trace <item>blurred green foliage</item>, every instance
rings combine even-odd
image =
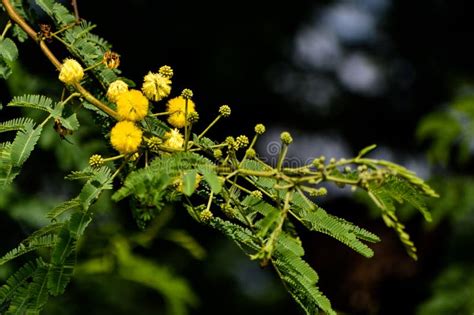
[[[426,115],[420,122],[417,132],[417,137],[421,140],[431,140],[431,144],[428,152],[428,156],[433,163],[441,163],[446,166],[450,158],[457,156],[459,162],[466,162],[472,154],[474,146],[474,92],[470,89],[466,89],[443,109]]]
[[[418,315],[439,314],[474,314],[474,251],[470,250],[474,247],[474,176],[469,171],[469,166],[474,160],[474,95],[472,87],[467,87],[444,108],[436,112],[427,115],[420,123],[417,134],[421,140],[429,140],[428,155],[433,164],[436,175],[432,177],[430,182],[444,198],[430,204],[434,221],[432,225],[426,225],[430,229],[435,229],[442,225],[449,225],[445,237],[445,247],[437,255],[442,263],[438,275],[431,285],[432,290],[431,295],[418,309]],[[405,212],[409,216],[414,213],[406,207]],[[436,168],[437,164],[441,164],[444,168]]]

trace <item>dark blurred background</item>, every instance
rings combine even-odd
[[[201,118],[198,128],[204,128],[222,103],[232,105],[232,117],[212,130],[210,136],[220,140],[226,135],[251,134],[255,123],[264,123],[268,130],[259,144],[259,154],[272,158],[270,143],[278,139],[281,130],[289,130],[295,140],[290,149],[290,157],[303,162],[323,154],[329,157],[350,157],[363,147],[375,143],[379,145],[373,156],[392,160],[416,171],[419,176],[432,180],[436,188],[437,176],[445,179],[469,176],[473,171],[471,139],[471,157],[459,162],[455,157],[443,163],[427,160],[430,141],[421,141],[415,137],[420,122],[431,113],[448,107],[460,94],[470,90],[474,71],[472,36],[472,3],[467,1],[406,1],[380,0],[267,2],[261,1],[194,2],[145,0],[101,1],[78,1],[80,16],[99,25],[94,32],[110,41],[121,56],[121,69],[125,76],[139,83],[146,73],[166,64],[174,68],[173,93],[192,88]],[[382,242],[373,246],[376,257],[365,259],[329,237],[303,233],[307,261],[319,272],[321,289],[342,314],[469,314],[474,311],[474,275],[470,273],[470,286],[458,288],[456,283],[474,264],[472,251],[473,203],[463,203],[466,215],[455,220],[448,215],[465,196],[452,197],[452,203],[446,203],[436,223],[426,226],[419,215],[406,210],[407,229],[418,246],[420,259],[416,263],[408,257],[393,231],[389,230],[364,201],[347,190],[330,190],[329,198],[320,201],[326,210],[352,221],[382,237]],[[192,314],[297,314],[297,308],[270,270],[262,270],[217,233],[195,225],[181,209],[176,209],[170,224],[191,232],[208,254],[204,260],[193,259],[188,253],[165,240],[157,241],[141,254],[159,261],[188,279],[201,303]],[[101,287],[101,278],[78,278],[63,297],[51,302],[50,314],[80,314],[86,305],[92,314],[162,314],[160,295],[148,290],[131,293],[118,284],[107,289],[109,301],[90,295],[86,288]],[[22,203],[17,195],[0,204],[1,234],[11,238],[1,243],[2,253],[11,247],[36,225],[24,219],[26,208],[30,217],[36,208]],[[22,64],[31,81],[54,78],[55,73],[34,45],[28,42],[20,52]],[[111,208],[102,215],[107,224],[110,214],[120,222],[125,233],[133,233],[135,227],[125,205],[107,205]],[[458,309],[440,307],[459,294],[438,295],[439,278],[446,273],[454,292],[464,292],[466,298],[457,300]],[[1,82],[1,102],[6,103],[12,95],[23,93],[17,84]],[[52,166],[45,166],[59,186],[68,166],[77,166],[72,162],[59,171]],[[23,174],[19,181],[31,184],[22,188],[24,194],[37,192],[32,179]],[[35,153],[29,162],[31,170],[35,168],[35,159],[43,159],[51,153]],[[56,92],[56,87],[39,84],[29,88]],[[459,232],[459,222],[466,222],[465,233]],[[16,199],[16,213],[9,205]],[[46,202],[40,201],[36,207],[43,209]],[[458,258],[460,250],[471,252]],[[53,150],[43,143],[46,152]]]

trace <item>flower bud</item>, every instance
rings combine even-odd
[[[291,144],[293,140],[290,133],[286,131],[281,133],[280,138],[283,143],[287,145]]]
[[[222,152],[223,151],[219,149],[215,149],[213,152],[214,158],[219,159],[221,158],[223,154]]]
[[[241,135],[237,137],[235,143],[235,149],[238,150],[238,149],[247,147],[249,145],[249,141],[248,137],[244,135]]]
[[[187,118],[188,122],[193,123],[194,123],[198,122],[199,118],[199,116],[198,112],[194,112],[196,111],[188,113],[188,117]]]
[[[158,151],[159,147],[162,143],[163,141],[159,138],[155,136],[153,136],[145,141],[148,147],[151,151]]]
[[[262,124],[257,124],[255,127],[255,132],[259,135],[263,134],[266,130],[265,126]]]
[[[172,78],[174,73],[172,68],[169,66],[165,65],[159,68],[159,74],[166,78],[170,79]]]
[[[89,160],[89,165],[93,168],[97,168],[101,167],[104,163],[104,160],[102,156],[97,154],[95,154],[91,156]]]
[[[183,89],[182,94],[181,92],[181,96],[185,99],[189,99],[188,100],[192,98],[193,97],[193,93],[192,90],[188,89]]]
[[[251,196],[258,199],[262,199],[263,197],[263,195],[261,191],[259,190],[255,190],[251,192]]]
[[[220,106],[219,110],[219,114],[223,117],[229,117],[231,114],[231,110],[230,106],[226,105],[221,105],[223,106]]]
[[[204,221],[202,222],[207,222],[211,220],[213,218],[213,214],[212,213],[209,209],[206,209],[202,211],[199,216],[200,216],[200,220]]]
[[[246,152],[246,156],[251,159],[255,158],[256,156],[256,151],[252,148],[248,149]]]

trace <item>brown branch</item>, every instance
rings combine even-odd
[[[80,19],[78,7],[77,0],[72,0],[71,3],[74,10],[75,17],[76,19],[76,23],[79,23]]]
[[[7,0],[6,1],[2,0],[2,2],[7,12],[7,13],[13,21],[19,25],[28,35],[36,41],[38,40],[38,37],[35,31],[25,22],[21,16],[17,14],[17,13],[9,1]]]
[[[32,27],[19,15],[11,4],[9,0],[1,0],[9,17],[27,33],[34,41],[38,43],[42,51],[45,55],[56,68],[57,70],[61,69],[62,64],[51,51],[45,42],[41,40],[41,39]],[[105,104],[96,98],[79,83],[76,83],[72,85],[86,100],[115,119],[119,120],[118,114],[110,108]]]

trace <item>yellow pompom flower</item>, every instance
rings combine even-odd
[[[67,84],[72,84],[77,83],[82,79],[84,75],[84,71],[82,67],[77,61],[73,59],[69,58],[65,59],[61,67],[59,76],[59,80]]]
[[[148,100],[140,91],[132,89],[118,95],[117,100],[117,112],[121,120],[138,121],[143,119],[147,115],[148,111],[148,107],[149,103]]]
[[[138,148],[142,141],[142,132],[133,122],[127,121],[118,122],[113,128],[112,127],[110,140],[112,145],[116,150],[122,154],[128,154],[136,152]]]
[[[183,148],[184,142],[184,138],[183,136],[179,131],[177,128],[171,130],[165,134],[166,140],[164,143],[164,145],[170,148],[175,149],[179,149]]]
[[[181,128],[185,126],[185,124],[189,124],[189,122],[186,122],[185,112],[186,100],[181,96],[168,100],[167,106],[167,110],[170,114],[168,121],[173,127]],[[193,112],[195,112],[195,103],[191,100],[187,100],[188,104],[187,111],[188,115]]]
[[[149,72],[144,78],[144,81],[142,86],[142,90],[145,95],[149,99],[153,101],[159,101],[170,94],[171,88],[171,81],[169,78],[158,73]]]
[[[124,81],[120,80],[116,80],[110,84],[108,89],[107,92],[107,97],[111,102],[116,103],[118,99],[119,96],[123,93],[128,91],[128,86]]]

